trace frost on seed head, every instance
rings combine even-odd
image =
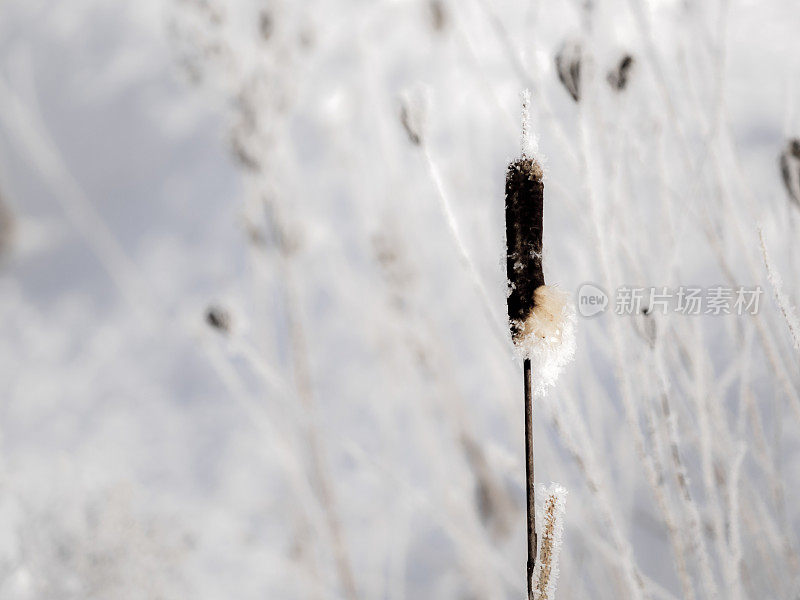
[[[533,573],[534,595],[534,600],[553,600],[559,572],[558,564],[563,535],[564,516],[567,491],[560,485],[554,483],[547,487],[539,486],[536,497],[545,499],[536,508],[536,520],[540,528],[538,540],[538,560]]]
[[[535,290],[533,307],[524,320],[512,323],[512,328],[515,333],[513,340],[518,356],[522,359],[530,359],[533,374],[532,381],[534,395],[541,396],[554,384],[564,366],[573,359],[575,351],[575,332],[576,322],[575,309],[569,294],[554,286],[542,285]]]

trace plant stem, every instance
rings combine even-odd
[[[533,600],[533,573],[536,561],[537,547],[537,536],[535,524],[535,501],[534,478],[533,433],[533,407],[531,373],[531,364],[530,359],[524,359],[524,366],[525,425],[526,477],[527,503],[527,536],[528,542],[527,575],[528,600]]]

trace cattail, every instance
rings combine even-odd
[[[528,112],[529,95],[523,95],[523,124],[522,155],[510,164],[507,171],[505,204],[508,293],[507,304],[511,336],[518,354],[524,361],[533,361],[537,373],[532,388],[535,395],[540,396],[554,383],[561,369],[574,356],[574,309],[567,294],[555,287],[546,285],[543,270],[543,227],[544,183],[543,172],[539,164],[532,155],[536,148],[529,133]]]
[[[13,242],[15,227],[15,222],[14,217],[11,211],[4,202],[1,195],[0,198],[0,259],[10,251]]]
[[[545,284],[542,267],[543,199],[544,188],[541,168],[534,159],[524,155],[509,166],[506,182],[506,217],[507,271],[510,287],[507,303],[512,335],[515,342],[523,338],[525,334],[528,317],[533,311],[536,290]]]
[[[563,365],[571,359],[574,353],[574,310],[566,294],[553,287],[545,285],[542,263],[544,190],[543,171],[533,156],[535,145],[531,137],[529,111],[530,95],[527,91],[523,93],[522,114],[522,155],[510,164],[507,172],[505,205],[508,293],[507,304],[511,336],[517,352],[523,359],[524,389],[528,557],[527,565],[528,599],[533,600],[532,576],[536,565],[537,541],[535,506],[533,434],[533,397],[543,395],[547,387],[553,384]]]
[[[218,306],[210,306],[206,312],[206,321],[208,325],[221,332],[225,333],[229,333],[231,328],[231,317],[229,312],[223,308]]]
[[[261,37],[265,42],[271,39],[274,28],[274,23],[272,15],[269,11],[263,10],[259,16],[259,32]]]
[[[402,104],[400,112],[400,121],[410,141],[413,145],[419,146],[421,143],[421,137],[413,121],[409,107],[405,104]]]
[[[426,89],[419,87],[414,87],[404,92],[401,97],[400,114],[400,121],[411,143],[416,146],[420,146],[423,142],[423,133],[426,123],[426,116],[428,99]]]
[[[478,512],[481,521],[495,540],[501,540],[507,535],[510,529],[510,518],[514,511],[513,501],[506,492],[502,481],[498,479],[496,471],[492,469],[483,449],[473,437],[465,432],[461,432],[460,439],[466,459],[472,471],[475,481],[475,495]]]
[[[634,63],[632,55],[626,54],[620,60],[616,68],[608,72],[607,80],[613,89],[620,91],[624,90],[627,85],[631,69]]]
[[[580,44],[576,42],[566,42],[558,52],[555,59],[556,68],[559,79],[575,102],[579,102],[581,95],[581,80],[582,50]]]
[[[428,3],[430,20],[432,28],[436,31],[439,32],[443,30],[447,23],[447,15],[444,3],[442,0],[432,0]]]
[[[558,564],[563,535],[563,520],[565,508],[566,489],[556,484],[552,484],[549,488],[540,490],[540,495],[546,498],[542,506],[538,508],[540,521],[543,525],[540,545],[538,550],[539,560],[534,575],[535,580],[534,595],[534,600],[553,600],[559,571]]]
[[[790,198],[796,205],[800,207],[800,139],[795,138],[789,141],[786,147],[780,157],[780,168],[785,187]]]

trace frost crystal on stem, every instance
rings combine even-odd
[[[563,521],[565,510],[566,490],[558,484],[553,483],[547,488],[541,487],[539,496],[545,498],[543,505],[537,506],[537,517],[542,526],[542,531],[539,541],[538,555],[539,560],[534,571],[533,578],[535,583],[534,592],[534,600],[553,600],[559,572],[558,563],[563,534]]]

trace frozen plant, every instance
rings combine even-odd
[[[546,488],[540,485],[539,496],[542,500],[537,506],[537,514],[542,532],[539,542],[538,553],[539,559],[533,574],[534,600],[554,600],[556,587],[559,573],[558,563],[562,545],[565,507],[567,491],[562,487],[556,484],[552,484]]]
[[[533,396],[542,396],[547,388],[552,385],[561,369],[574,356],[574,310],[568,295],[545,283],[542,265],[543,241],[544,179],[542,168],[530,154],[534,146],[530,141],[529,92],[523,93],[522,145],[521,157],[509,164],[506,180],[505,212],[506,228],[506,272],[508,279],[507,307],[512,340],[523,361],[524,393],[528,557],[527,568],[528,598],[534,600],[533,575],[537,562],[537,535],[535,512],[533,414]]]

